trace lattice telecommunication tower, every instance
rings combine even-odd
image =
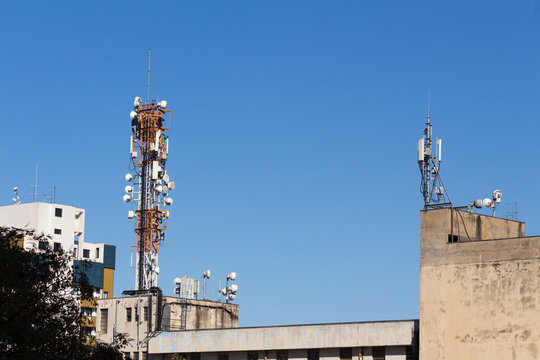
[[[436,137],[435,144],[435,152],[433,152],[432,127],[430,120],[429,109],[429,105],[426,125],[423,136],[418,142],[418,162],[421,174],[421,182],[420,191],[423,196],[425,204],[425,209],[432,208],[452,206],[452,204],[441,177],[440,172],[442,144],[442,139]]]
[[[137,210],[128,212],[128,218],[135,219],[135,231],[137,238],[137,245],[136,280],[135,285],[137,290],[146,290],[157,286],[157,277],[159,273],[158,260],[158,249],[164,238],[169,212],[162,207],[171,205],[173,201],[168,195],[170,190],[174,190],[175,184],[170,179],[165,167],[168,156],[169,144],[169,139],[165,132],[170,129],[170,110],[165,110],[167,102],[159,99],[143,105],[139,96],[134,99],[134,109],[130,114],[132,121],[132,134],[130,138],[130,154],[133,164],[133,171],[125,175],[125,179],[133,184],[125,186],[124,202],[136,201],[138,205]]]

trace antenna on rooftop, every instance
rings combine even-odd
[[[423,196],[425,204],[425,209],[429,208],[433,208],[451,206],[452,204],[439,172],[442,158],[442,139],[436,137],[435,144],[435,151],[433,151],[432,126],[430,119],[430,91],[428,88],[427,120],[423,135],[418,142],[418,162],[421,174],[421,182],[420,191]]]
[[[36,202],[37,200],[37,196],[38,180],[38,162],[36,162],[35,169],[35,180],[34,185],[32,185],[30,186],[34,188],[33,193],[33,202]]]
[[[21,204],[20,203],[20,198],[18,192],[18,188],[16,185],[13,189],[14,193],[15,193],[15,197],[11,199],[13,200],[15,205]]]

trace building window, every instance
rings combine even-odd
[[[385,347],[374,347],[373,346],[372,351],[373,360],[385,360]]]
[[[62,209],[60,208],[55,208],[55,216],[58,217],[62,217]]]
[[[201,354],[199,353],[192,353],[190,356],[190,360],[201,360]]]
[[[101,309],[101,311],[100,316],[101,314],[100,323],[100,332],[103,334],[107,334],[108,316],[108,309]]]
[[[277,354],[277,360],[288,360],[288,352],[286,351],[278,351]]]
[[[55,227],[54,232],[54,234],[61,235],[62,232],[61,229],[56,229]]]
[[[96,258],[99,258],[99,250],[101,249],[97,248],[96,249]]]
[[[229,356],[228,353],[219,353],[218,358],[218,360],[229,360]]]
[[[148,321],[148,308],[146,305],[143,309],[143,319],[144,321]]]
[[[340,360],[352,360],[352,348],[340,348]]]
[[[74,242],[75,244],[79,244],[79,235],[74,235]]]
[[[48,242],[46,241],[39,241],[38,248],[41,250],[45,250],[48,246]]]
[[[77,257],[77,248],[74,248],[73,251],[73,257]]]
[[[131,322],[132,320],[132,308],[126,308],[126,320],[127,322]]]
[[[60,251],[61,249],[61,244],[57,242],[54,242],[54,246],[53,247],[54,251]]]
[[[256,352],[248,352],[247,356],[247,360],[258,360],[258,353]]]
[[[107,299],[108,297],[108,292],[103,292],[103,299]]]
[[[90,250],[88,249],[84,249],[83,252],[83,258],[89,258],[90,256]]]
[[[310,360],[319,360],[319,349],[308,349],[307,354],[307,359]]]

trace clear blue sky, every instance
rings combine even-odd
[[[455,205],[462,205],[475,198],[489,196],[496,187],[503,191],[502,215],[506,202],[518,201],[520,219],[527,220],[527,234],[540,234],[537,184],[539,176],[539,40],[540,6],[532,2],[420,1],[414,2],[362,1],[96,2],[89,4],[62,2],[5,2],[0,13],[0,97],[4,100],[1,113],[0,204],[10,204],[12,186],[20,186],[23,201],[30,201],[35,161],[39,162],[39,197],[56,185],[58,202],[86,208],[86,240],[117,245],[116,294],[134,287],[134,273],[129,267],[130,245],[134,242],[133,223],[126,218],[130,206],[121,202],[129,160],[130,113],[134,96],[146,96],[147,49],[152,48],[152,94],[167,100],[172,113],[171,147],[168,168],[177,183],[166,240],[160,251],[160,286],[170,295],[174,277],[186,274],[199,279],[204,268],[211,268],[217,294],[217,283],[230,270],[238,273],[241,326],[300,323],[417,318],[419,303],[419,211],[422,207],[415,147],[425,121],[427,88],[431,88],[431,107],[435,135],[443,138],[444,148],[442,174]]]

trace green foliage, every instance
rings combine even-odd
[[[16,242],[22,236],[39,241],[47,241],[46,237],[34,234],[34,232],[0,227],[0,359],[98,359],[93,355],[99,350],[105,355],[105,350],[109,350],[108,355],[99,358],[104,359],[121,359],[120,345],[97,344],[95,348],[82,345],[83,335],[80,324],[81,318],[78,299],[92,299],[92,289],[84,273],[74,279],[70,256],[62,251],[54,251],[48,247],[41,250],[23,250]]]

